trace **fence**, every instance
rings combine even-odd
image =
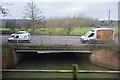
[[[94,70],[78,70],[78,68],[77,64],[73,64],[72,66],[72,70],[37,70],[23,69],[4,69],[1,71],[6,72],[34,72],[38,73],[36,72],[41,73],[72,73],[73,77],[73,80],[77,80],[78,78],[78,73],[101,73],[114,74],[119,74],[120,72],[120,71],[108,71]]]

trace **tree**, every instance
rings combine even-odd
[[[8,13],[8,9],[5,8],[2,4],[1,2],[0,4],[0,14],[3,14],[1,15],[6,16]]]
[[[30,21],[26,21],[22,24],[24,24],[24,26],[26,29],[27,30],[32,27],[32,23]]]
[[[71,17],[67,17],[64,22],[64,26],[63,27],[67,34],[68,35],[70,35],[70,33],[73,29],[75,27],[75,23],[73,18]]]
[[[20,22],[16,22],[16,29],[17,27],[20,31],[21,29],[23,24]]]
[[[4,6],[7,5],[13,5],[10,3],[4,3],[0,2],[0,14],[4,16],[4,17],[8,15],[9,10]]]
[[[23,16],[27,19],[29,19],[32,24],[32,30],[34,33],[35,29],[35,25],[38,24],[43,23],[43,21],[45,17],[41,14],[42,12],[38,9],[37,4],[36,6],[34,2],[28,2],[25,7],[25,11],[24,12],[25,16]]]
[[[10,20],[12,21],[7,21],[5,26],[7,27],[5,28],[10,28],[12,32],[15,32],[15,28],[17,27],[17,22],[14,20]]]

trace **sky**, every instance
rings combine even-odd
[[[96,18],[102,20],[106,20],[108,19],[109,9],[110,11],[110,18],[113,20],[117,20],[118,18],[118,1],[120,0],[83,0],[85,1],[81,0],[34,0],[35,3],[42,12],[42,16],[43,14],[47,19],[50,18],[58,17],[77,16],[85,16],[93,18]],[[34,1],[32,0],[16,0],[18,1],[14,0],[5,0],[0,2],[6,3],[6,2],[11,4],[13,5],[5,5],[5,7],[9,9],[9,15],[5,17],[0,16],[1,18],[6,19],[22,19],[24,16],[24,12],[23,14],[25,7],[23,6],[25,6],[27,2]]]

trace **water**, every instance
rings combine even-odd
[[[15,66],[11,67],[13,69],[32,69],[49,70],[72,70],[72,64],[76,64],[78,65],[78,69],[81,70],[108,70],[106,71],[112,70],[104,67],[103,67],[95,65],[90,62],[89,57],[90,54],[86,54],[82,53],[83,54],[77,53],[61,53],[47,54],[43,54],[31,53],[29,54],[24,56],[22,60]],[[6,78],[72,78],[72,73],[46,73],[30,72],[31,73],[25,72],[3,72],[3,77]],[[114,74],[98,73],[79,73],[78,76],[80,78],[118,78],[118,74]]]

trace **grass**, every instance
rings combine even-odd
[[[0,30],[11,30],[8,28],[0,28]]]
[[[52,34],[61,35],[59,34],[64,35],[66,34],[66,33],[64,29],[62,28],[46,28],[46,31]]]
[[[71,35],[82,35],[86,33],[87,32],[93,28],[89,27],[84,27],[82,28],[75,28],[71,31]]]
[[[77,28],[78,27],[74,28],[71,32],[70,35],[82,35],[92,29],[91,27]],[[66,31],[62,28],[58,27],[60,28],[46,28],[45,31],[51,33],[51,34],[62,35],[66,35]],[[40,31],[40,30],[39,29],[39,31]]]
[[[50,28],[35,28],[35,30],[36,34],[43,35],[66,35],[66,31],[61,27],[54,27]],[[85,27],[79,28],[81,27],[76,27],[71,31],[70,35],[83,35],[84,34],[93,28],[95,27]],[[118,27],[112,27],[112,26],[109,28],[114,28],[115,29],[115,33],[118,33]],[[0,28],[0,30],[11,30],[8,28]],[[31,34],[32,30],[33,29],[28,29],[28,33],[29,31]],[[16,29],[16,31],[19,31],[19,29]],[[108,27],[106,26],[100,26],[103,27]],[[23,27],[22,30],[25,30]]]

